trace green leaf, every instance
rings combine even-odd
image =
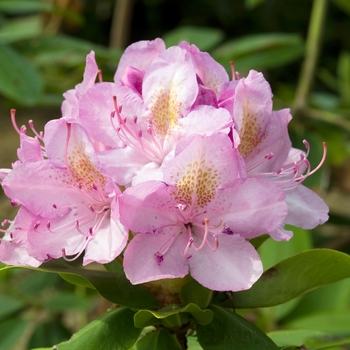
[[[0,294],[0,319],[4,319],[5,318],[9,315],[18,311],[25,307],[25,306],[23,302],[15,298],[6,295]]]
[[[224,34],[222,30],[214,28],[186,26],[182,26],[175,29],[171,31],[166,33],[163,37],[165,43],[167,47],[177,45],[182,41],[186,41],[197,46],[201,51],[207,51],[216,45],[223,40]]]
[[[263,34],[247,36],[227,42],[212,52],[212,56],[222,64],[226,66],[230,60],[234,62],[236,70],[243,70],[273,68],[277,66],[281,66],[291,62],[303,55],[304,49],[304,44],[302,38],[298,35],[292,34],[270,33]]]
[[[286,328],[295,329],[309,329],[332,333],[335,334],[341,334],[350,336],[350,309],[345,311],[334,311],[318,312],[311,314],[305,316],[301,318],[293,320],[285,325]]]
[[[46,322],[37,325],[34,332],[31,337],[28,345],[27,346],[28,349],[33,349],[42,346],[50,345],[60,343],[69,340],[73,334],[60,322],[61,321],[54,316],[52,319]],[[49,349],[52,350],[52,348]]]
[[[37,36],[41,33],[42,29],[42,18],[39,16],[32,16],[23,18],[16,19],[9,21],[4,25],[0,29],[0,42],[7,43],[11,43],[20,40],[29,39],[33,38]]]
[[[350,279],[345,279],[340,281],[321,287],[306,294],[301,297],[301,299],[295,309],[288,315],[283,323],[290,322],[295,319],[303,317],[316,312],[337,311],[341,311],[350,309]]]
[[[264,266],[264,271],[270,268],[283,260],[296,254],[312,248],[312,244],[310,231],[295,227],[287,226],[286,229],[292,231],[293,231],[293,237],[288,241],[281,241],[279,242],[271,239],[265,242],[259,249],[259,254]]]
[[[10,47],[4,45],[0,45],[0,93],[6,97],[15,101],[20,104],[30,106],[36,104],[42,93],[43,89],[43,85],[41,77],[39,73],[33,65],[26,59]]]
[[[15,345],[16,345],[29,325],[29,321],[17,318],[13,318],[2,322],[0,322],[1,337],[0,335],[0,350],[13,350]]]
[[[203,309],[207,307],[212,299],[213,295],[213,291],[206,288],[192,278],[181,287],[180,293],[180,298],[183,305],[188,305],[186,304],[192,303]]]
[[[92,270],[70,266],[69,264],[59,260],[52,260],[33,270],[63,274],[66,278],[67,275],[78,276],[79,285],[89,286],[90,284],[106,299],[114,303],[132,308],[139,309],[157,308],[159,304],[156,298],[142,286],[138,285],[132,285],[128,279],[125,276],[105,271]],[[15,268],[17,268],[13,266],[8,266],[0,270]],[[81,284],[82,279],[86,279],[87,282]]]
[[[172,334],[166,329],[161,329],[156,331],[148,333],[145,337],[141,338],[136,344],[136,350],[181,350],[181,347],[174,334]]]
[[[278,350],[278,347],[258,328],[239,315],[229,309],[214,305],[209,306],[214,313],[213,321],[207,325],[197,325],[197,334],[200,345],[206,350],[248,350]]]
[[[345,339],[339,340],[339,336],[336,336],[333,334],[317,330],[303,329],[296,330],[285,330],[273,331],[266,334],[279,346],[286,346],[290,344],[305,344],[308,348],[317,349],[317,345],[330,346],[336,346],[350,343],[350,339]]]
[[[172,305],[168,305],[156,311],[148,310],[141,310],[136,313],[134,318],[135,322],[135,326],[140,328],[161,323],[170,328],[175,327],[179,327],[183,324],[188,322],[188,314],[192,315],[195,320],[200,324],[207,324],[211,322],[213,315],[212,311],[208,309],[204,310],[200,309],[197,305],[193,304],[189,304],[185,306],[173,304]]]
[[[81,309],[85,310],[89,309],[90,305],[89,300],[73,293],[64,292],[60,292],[60,293],[56,295],[45,301],[44,301],[43,305],[49,310],[55,312],[60,312]]]
[[[334,250],[324,249],[313,249],[295,255],[283,261],[264,272],[260,279],[255,283],[251,289],[245,291],[234,293],[234,303],[236,308],[251,308],[272,306],[284,303],[302,294],[318,287],[350,277],[350,259],[349,255]]]
[[[251,9],[255,8],[257,6],[266,1],[267,0],[245,0],[245,4],[246,8]]]
[[[347,106],[350,106],[350,52],[344,52],[339,56],[338,69],[339,85],[340,93],[342,100],[343,104]]]
[[[188,336],[187,338],[187,342],[188,348],[190,350],[203,350],[203,349],[200,345],[198,341],[197,337],[192,336]]]
[[[347,0],[333,0],[333,3],[337,5],[339,8],[350,16],[350,2]]]
[[[250,239],[249,242],[255,247],[253,248],[258,249],[270,236],[267,234],[266,234]]]
[[[58,350],[128,350],[137,340],[141,332],[141,329],[135,328],[133,322],[134,312],[128,308],[120,307],[106,313],[83,328],[79,331],[67,342],[56,345]]]
[[[45,1],[37,0],[1,0],[0,3],[0,12],[4,12],[10,14],[19,14],[31,12],[44,11],[51,11],[55,8],[54,7],[53,5]]]

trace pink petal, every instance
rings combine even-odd
[[[191,276],[204,286],[210,289],[218,291],[237,291],[249,289],[258,279],[261,275],[263,271],[262,264],[258,254],[255,250],[253,246],[242,237],[238,235],[218,235],[218,248],[214,251],[206,245],[199,251],[192,249],[188,250],[193,255],[188,260]]]
[[[188,52],[177,47],[171,47],[158,56],[151,64],[144,77],[142,93],[144,98],[145,103],[151,111],[152,115],[150,119],[155,135],[161,140],[165,137],[166,133],[174,127],[180,118],[187,115],[197,96],[198,92],[198,86],[196,76]]]
[[[176,210],[175,208],[178,203],[171,197],[172,186],[167,186],[164,182],[154,181],[147,181],[131,187],[125,190],[123,194],[119,197],[120,209],[120,222],[131,230],[135,232],[149,233],[155,231],[163,226],[177,222]]]
[[[99,70],[95,59],[95,55],[94,51],[92,51],[87,55],[86,60],[86,64],[83,77],[83,81],[82,83],[77,85],[76,88],[77,92],[79,96],[83,95],[87,90],[93,86],[94,86],[98,72]]]
[[[279,111],[272,112],[270,121],[265,130],[263,139],[257,143],[255,148],[251,150],[249,154],[244,158],[247,164],[247,168],[252,168],[250,174],[275,171],[280,169],[288,156],[291,147],[291,143],[288,132],[288,124],[291,119],[291,117],[289,109],[283,109]],[[272,158],[255,167],[254,165],[260,162],[266,155],[272,153]]]
[[[126,48],[119,62],[118,68],[116,72],[114,77],[114,81],[116,84],[120,84],[120,80],[123,75],[125,70],[127,66],[131,66],[140,70],[147,70],[149,66],[158,55],[165,50],[165,45],[162,39],[158,38],[152,41],[141,41],[134,43]]]
[[[231,229],[233,233],[237,233],[241,235],[245,238],[252,238],[272,231],[278,228],[283,222],[288,212],[287,206],[285,202],[285,194],[278,186],[270,182],[252,178],[248,178],[243,182],[237,181],[234,186],[218,191],[217,195],[213,201],[207,205],[207,212],[212,213],[212,218],[222,219],[225,224]]]
[[[217,94],[222,84],[226,83],[229,79],[226,71],[223,66],[218,63],[206,52],[201,52],[195,45],[191,45],[183,41],[178,46],[190,52],[194,63],[197,75],[199,76],[205,86],[209,87],[211,89]]]
[[[16,204],[21,204],[30,210],[34,214],[44,216],[50,218],[63,215],[70,211],[70,207],[75,204],[77,205],[82,202],[82,196],[80,192],[70,184],[70,177],[67,171],[55,169],[48,160],[38,162],[24,163],[13,169],[5,178],[2,184],[5,194]]]
[[[101,225],[99,229],[96,233],[93,239],[90,241],[85,250],[84,258],[83,263],[84,266],[92,262],[97,262],[101,264],[107,263],[115,259],[122,251],[125,247],[127,242],[128,236],[128,232],[120,223],[115,221],[112,219],[106,219]]]
[[[240,152],[245,159],[266,137],[265,133],[266,129],[270,122],[272,107],[272,95],[270,87],[268,83],[264,78],[262,74],[251,70],[248,77],[240,80],[235,90],[235,95],[234,110],[233,112],[235,125],[240,137],[241,141],[239,148]]]
[[[43,160],[43,156],[41,146],[39,140],[36,138],[30,137],[25,134],[21,134],[20,136],[20,140],[21,146],[18,150],[17,153],[18,157],[21,162],[34,162]]]
[[[174,226],[173,230],[168,229],[161,233],[137,234],[128,245],[124,255],[124,269],[127,277],[133,285],[166,278],[183,278],[188,272],[188,260],[180,253],[185,246],[185,243],[181,235],[173,241],[173,236],[179,228]],[[156,254],[170,244],[170,246],[164,255],[162,261],[157,260]]]
[[[213,199],[218,188],[232,185],[235,181],[238,175],[238,161],[230,139],[227,135],[220,133],[205,137],[197,135],[193,136],[189,145],[173,159],[167,163],[164,173],[164,179],[167,184],[175,185],[176,189],[174,196],[179,202],[188,206],[200,207],[204,207]],[[179,147],[183,148],[180,141]],[[183,141],[187,143],[187,139]]]
[[[328,215],[329,209],[325,202],[316,194],[313,191],[302,185],[300,185],[293,189],[286,192],[286,202],[288,206],[288,214],[285,220],[285,223],[305,229],[312,229],[317,226],[327,221],[329,217]]]
[[[198,106],[193,110],[184,118],[180,119],[178,123],[180,125],[174,130],[174,134],[180,139],[195,134],[205,135],[209,136],[214,133],[220,132],[228,134],[232,125],[232,119],[229,113],[226,109],[217,109],[211,106]]]

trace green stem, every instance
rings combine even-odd
[[[322,36],[322,30],[324,26],[325,14],[326,14],[327,0],[314,0],[311,15],[309,28],[306,43],[306,48],[305,57],[302,68],[301,73],[296,91],[296,95],[293,108],[293,112],[297,112],[301,111],[306,107],[314,75],[321,42]]]

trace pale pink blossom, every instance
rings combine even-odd
[[[241,162],[237,151],[232,146],[230,138],[225,134],[220,133],[209,136],[193,136],[180,142],[177,148],[175,157],[168,162],[164,170],[164,181],[147,181],[127,189],[120,198],[121,222],[137,234],[130,242],[124,254],[124,267],[127,277],[135,284],[166,278],[184,277],[188,273],[203,285],[214,290],[229,290],[234,291],[248,289],[262,274],[262,266],[258,254],[247,239],[255,237],[276,229],[280,225],[287,214],[284,192],[273,183],[256,179],[239,179]]]

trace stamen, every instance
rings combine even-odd
[[[150,142],[143,137],[142,129],[136,132],[130,128],[127,124],[127,118],[123,118],[121,115],[122,106],[118,106],[116,96],[113,96],[114,106],[115,110],[110,117],[112,126],[118,135],[122,142],[141,153],[144,153],[146,156],[154,161],[159,163],[164,157],[163,151],[159,144],[155,139],[152,133],[149,129],[147,129],[148,133],[151,137],[153,142]],[[113,119],[117,115],[118,126],[114,125]],[[133,120],[135,126],[137,123],[137,116]],[[156,149],[153,148],[156,147]]]
[[[35,135],[41,140],[43,140],[44,133],[42,131],[38,133],[35,128],[34,125],[34,124],[33,120],[29,120],[28,123],[30,127],[30,128]]]
[[[189,249],[193,243],[194,240],[192,236],[191,236],[188,242],[182,255],[185,256],[186,256]]]
[[[206,218],[204,220],[205,229],[203,239],[201,244],[198,248],[194,246],[192,247],[197,251],[202,249],[206,243],[207,242],[209,230],[208,231],[209,220],[210,219]]]
[[[62,255],[63,259],[67,261],[67,262],[71,262],[77,259],[83,252],[86,248],[88,244],[91,239],[91,236],[87,236],[85,241],[82,247],[78,253],[73,257],[72,258],[68,258],[65,251],[65,248],[62,248]]]
[[[236,75],[234,66],[234,62],[232,61],[230,61],[231,73],[231,77],[233,81],[236,80]]]
[[[36,231],[41,224],[40,220],[39,222],[38,220],[34,225],[34,230]]]
[[[98,79],[100,83],[103,82],[102,71],[99,69],[97,73],[98,77]]]
[[[267,161],[271,160],[272,159],[274,155],[273,153],[269,153],[264,156],[265,157],[259,160],[255,163],[250,165],[247,169],[248,172],[254,169]]]
[[[19,128],[18,127],[16,121],[16,109],[11,109],[11,121],[13,126],[15,130],[19,135],[24,134],[26,134],[26,127],[24,125]]]

